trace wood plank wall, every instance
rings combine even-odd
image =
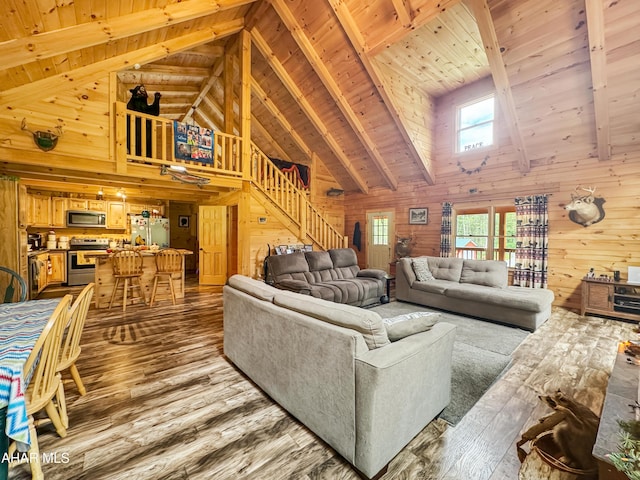
[[[497,124],[498,144],[490,150],[459,156],[453,155],[454,114],[456,105],[491,92],[493,82],[485,80],[464,88],[453,94],[436,99],[436,112],[434,163],[436,167],[436,185],[430,186],[421,181],[402,184],[396,193],[379,188],[368,195],[352,194],[346,197],[345,230],[351,233],[357,220],[366,229],[366,212],[394,210],[396,217],[396,234],[400,236],[414,235],[416,243],[412,255],[439,255],[441,210],[441,202],[450,201],[458,208],[480,205],[510,205],[516,196],[545,193],[550,194],[549,207],[550,236],[549,245],[549,287],[556,295],[555,304],[576,310],[580,308],[580,281],[592,266],[598,274],[612,275],[613,270],[619,270],[625,280],[628,265],[640,265],[640,208],[639,204],[640,180],[640,145],[626,146],[624,154],[615,155],[605,163],[595,158],[595,133],[588,138],[581,133],[584,128],[591,132],[591,127],[577,128],[576,123],[592,123],[592,100],[571,81],[560,81],[554,98],[573,106],[569,109],[556,112],[548,105],[550,101],[542,97],[531,103],[528,117],[544,122],[546,135],[540,139],[528,139],[532,160],[531,172],[525,175],[518,170],[516,158],[506,129],[499,116]],[[569,220],[565,206],[571,199],[570,195],[578,184],[596,187],[596,195],[604,198],[605,219],[587,228]],[[429,225],[408,225],[408,210],[413,207],[429,208]],[[545,89],[533,79],[522,86],[532,91]],[[366,248],[358,253],[360,267],[366,266]],[[480,172],[466,174],[462,169],[472,170],[480,166]],[[578,133],[578,139],[571,138],[573,131]],[[585,65],[575,65],[575,69],[582,69]]]

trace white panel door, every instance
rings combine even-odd
[[[394,230],[394,212],[367,212],[367,268],[381,269],[389,273],[389,263],[392,261],[394,244],[392,239]]]

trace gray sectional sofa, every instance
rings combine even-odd
[[[450,400],[451,364],[455,326],[426,317],[383,320],[376,312],[277,289],[260,281],[234,274],[223,289],[224,353],[234,364],[273,399],[333,448],[368,479],[384,473],[388,464],[409,442],[418,433],[447,406]]]
[[[301,252],[285,255],[270,256],[266,258],[266,263],[268,275],[267,281],[280,289],[288,290],[339,303],[357,306],[365,306],[384,301],[386,285],[385,272],[381,270],[359,268],[355,251],[350,248],[341,248],[314,252]]]
[[[508,270],[505,262],[489,260],[472,260],[424,256],[425,257],[403,258],[396,263],[396,298],[400,301],[404,301],[500,322],[533,331],[550,317],[554,293],[550,290],[512,286],[508,286]]]

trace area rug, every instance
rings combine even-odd
[[[451,402],[439,416],[452,425],[456,425],[497,379],[505,372],[511,361],[511,354],[530,333],[524,330],[440,311],[442,317],[441,320],[457,326],[452,359],[452,383]],[[385,318],[417,311],[438,311],[423,306],[400,302],[392,302],[371,308]]]

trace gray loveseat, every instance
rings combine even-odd
[[[423,256],[425,257],[403,258],[398,261],[396,267],[396,300],[409,302],[500,322],[533,331],[550,317],[554,293],[550,290],[512,286],[508,286],[508,270],[505,262],[489,260],[472,260]],[[419,272],[421,280],[417,279]]]
[[[257,280],[234,274],[223,288],[224,353],[231,361],[274,400],[328,444],[365,476],[371,478],[384,471],[387,465],[407,444],[420,431],[447,406],[450,400],[451,362],[455,326],[440,321],[427,330],[390,342],[391,328],[373,311],[326,301],[277,289]]]
[[[304,294],[334,302],[357,306],[365,306],[383,301],[386,287],[385,272],[381,270],[359,268],[355,251],[350,248],[341,248],[314,252],[301,252],[285,255],[267,256],[268,281],[278,288]]]

